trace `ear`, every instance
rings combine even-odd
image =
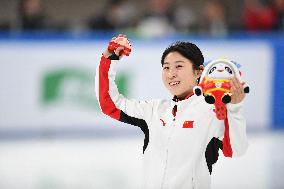
[[[200,77],[204,69],[204,66],[202,65],[200,65],[198,70],[196,70],[196,73],[198,77]]]

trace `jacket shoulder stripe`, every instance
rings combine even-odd
[[[104,113],[112,118],[117,119],[115,120],[120,120],[120,114],[121,110],[118,109],[115,105],[110,96],[109,91],[109,82],[108,73],[110,68],[111,60],[108,59],[103,56],[102,55],[101,61],[99,67],[99,102],[103,113]]]

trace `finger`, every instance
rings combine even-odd
[[[240,85],[236,84],[235,87],[235,91],[236,97],[241,97],[242,95],[242,91],[243,93],[242,87]]]
[[[233,78],[232,79],[232,84],[238,91],[239,89],[238,93],[241,89],[242,91],[242,85],[239,80],[235,77]]]
[[[234,84],[232,84],[231,91],[232,95],[231,99],[232,97],[231,103],[236,104],[236,103],[240,103],[245,97],[245,95],[242,86],[241,88],[237,88],[236,85],[236,83]],[[232,82],[233,83],[233,80]]]
[[[235,78],[236,83],[241,89],[242,87],[244,83],[245,82],[239,82],[241,81],[237,78]]]
[[[236,86],[236,87],[240,84],[239,80],[235,77],[233,77],[231,81],[234,83],[232,84]]]
[[[241,101],[240,99],[242,98],[235,92],[233,93],[232,94],[231,99],[231,103],[235,104]]]
[[[232,95],[235,99],[236,98],[239,96],[239,93],[236,87],[234,86],[236,85],[232,85],[231,90]]]
[[[236,80],[234,79],[236,78],[232,78],[231,83],[231,87],[232,99],[233,103],[234,101],[238,101],[242,95],[241,92],[240,87],[239,89],[238,84]]]
[[[119,37],[126,37],[126,35],[124,34],[119,34]]]
[[[115,50],[115,54],[118,56],[120,56],[120,52],[125,48],[121,46],[120,46]]]
[[[113,41],[117,38],[115,37],[114,37],[110,40]]]
[[[236,83],[234,80],[234,78],[232,78],[230,82],[231,88],[231,92],[235,94],[237,88]]]
[[[238,89],[240,94],[243,96],[244,94],[244,87],[243,87],[245,83],[244,82],[240,82],[237,78],[237,89]]]

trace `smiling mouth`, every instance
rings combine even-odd
[[[181,81],[172,81],[174,82],[170,82],[169,85],[172,86],[176,86],[181,83],[179,82]]]

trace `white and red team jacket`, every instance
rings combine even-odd
[[[240,156],[246,152],[248,145],[246,134],[246,122],[242,112],[242,104],[227,104],[228,115],[226,120],[218,120],[213,110],[213,106],[206,103],[203,96],[197,96],[193,95],[183,100],[162,100],[140,101],[127,99],[120,94],[115,83],[116,67],[119,61],[108,59],[102,56],[100,63],[97,68],[96,75],[96,93],[102,112],[110,117],[123,122],[140,127],[145,134],[144,146],[143,150],[144,154],[144,170],[143,189],[187,189],[192,188],[196,189],[205,188],[210,188],[212,165],[217,161],[219,148],[221,148],[225,156],[230,157]]]

